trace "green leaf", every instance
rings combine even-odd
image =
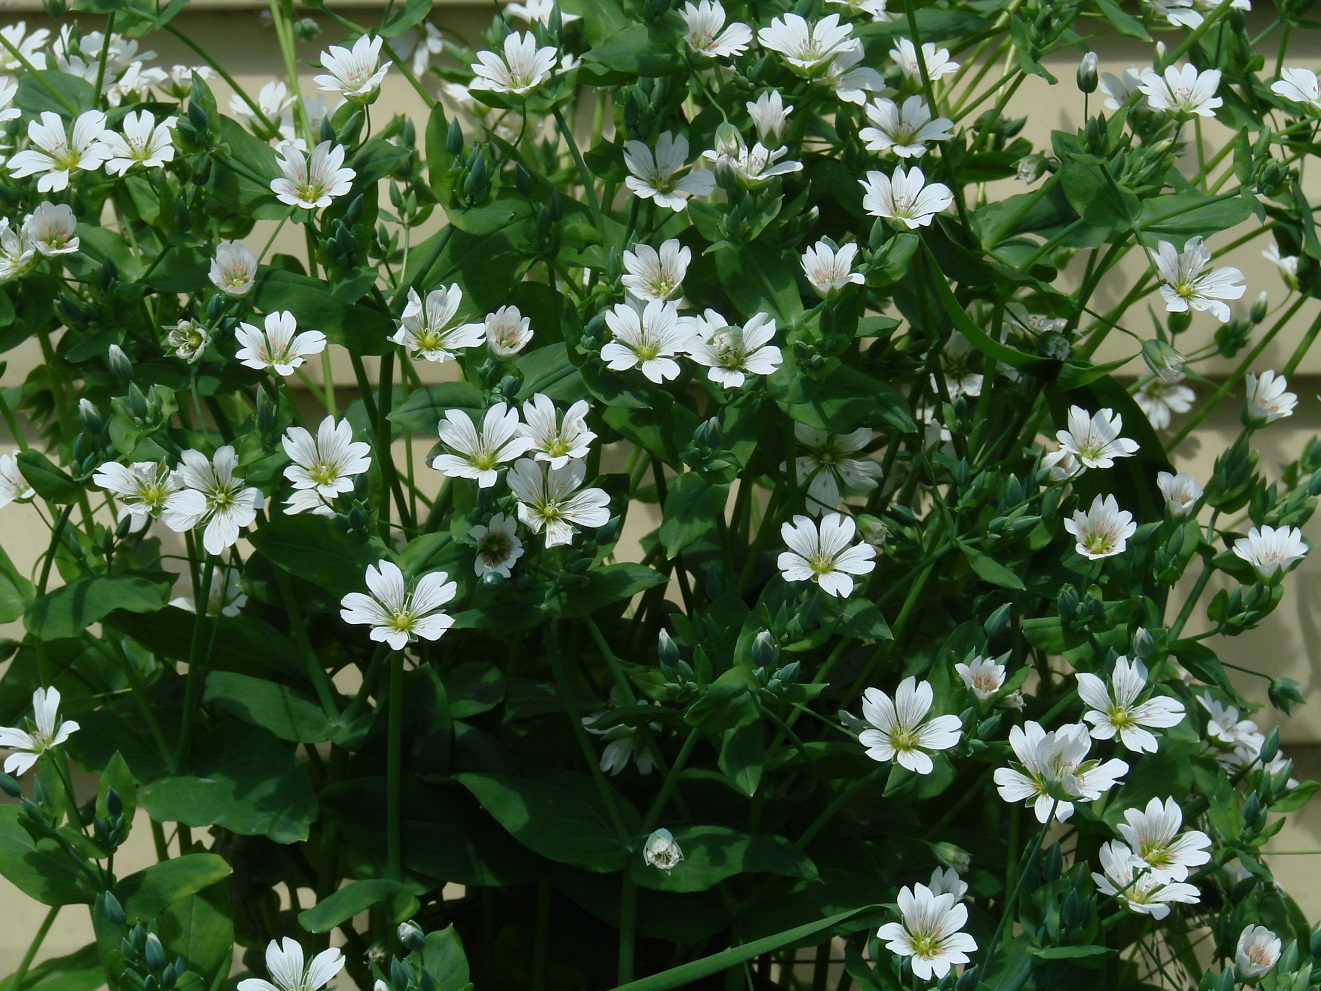
[[[97,104],[92,83],[79,77],[53,69],[47,69],[33,73],[21,72],[18,78],[18,89],[14,103],[18,108],[35,117],[46,111],[54,112],[69,121],[83,108],[90,108]]]
[[[502,774],[466,773],[456,775],[454,780],[468,789],[491,816],[518,841],[542,857],[603,874],[620,870],[628,863],[631,850],[614,828],[604,800],[589,777],[565,772],[541,771],[535,779]],[[636,831],[641,823],[636,811],[618,793],[611,791],[611,801],[623,816],[627,830]]]
[[[729,490],[729,485],[711,483],[697,473],[688,472],[670,481],[664,508],[664,518],[659,531],[659,539],[667,554],[672,557],[704,536],[713,532],[716,519],[723,519]]]
[[[71,476],[53,463],[41,452],[30,449],[18,454],[16,458],[20,472],[39,497],[51,503],[64,504],[76,502],[83,494],[83,487],[73,480]]]
[[[227,976],[232,962],[235,939],[230,903],[223,885],[214,885],[173,903],[157,918],[156,931],[169,955],[181,955],[208,988],[216,989],[223,978]]]
[[[44,960],[28,971],[22,984],[23,991],[93,991],[106,985],[106,978],[97,945],[92,943],[70,954]],[[0,980],[0,991],[16,991],[15,974]]]
[[[99,777],[96,804],[96,814],[105,820],[110,818],[107,806],[108,793],[113,788],[120,799],[125,826],[131,828],[137,804],[137,786],[126,761],[121,753],[116,751]]]
[[[396,347],[389,339],[396,329],[393,318],[376,308],[358,304],[346,305],[336,296],[325,282],[291,271],[263,268],[255,282],[251,297],[252,304],[261,311],[288,310],[294,314],[300,329],[319,329],[334,343],[342,345],[355,354],[384,354]]]
[[[505,677],[499,667],[485,662],[474,661],[460,664],[448,671],[444,679],[444,687],[449,706],[450,719],[466,719],[490,710],[504,699],[506,687]]]
[[[782,250],[771,245],[768,240],[746,245],[740,249],[725,244],[714,250],[713,254],[721,284],[746,321],[759,312],[767,312],[776,319],[778,332],[782,333],[802,315],[803,308],[794,271]]]
[[[791,352],[786,355],[782,369],[767,379],[767,389],[780,407],[794,421],[828,433],[841,434],[866,426],[876,429],[892,428],[907,433],[917,430],[906,400],[891,386],[854,367],[840,363],[821,374],[804,372]]]
[[[657,27],[635,22],[590,47],[584,59],[585,65],[591,70],[598,66],[610,72],[588,72],[597,85],[619,81],[619,77],[658,77],[683,71],[684,63],[675,50],[672,36]]]
[[[1307,803],[1320,787],[1321,783],[1314,780],[1308,780],[1291,789],[1270,805],[1270,812],[1280,814],[1295,811]]]
[[[317,801],[304,767],[287,746],[267,731],[233,720],[199,737],[192,748],[196,759],[188,773],[159,778],[141,790],[141,803],[154,820],[179,822],[192,827],[219,825],[242,835],[264,835],[280,844],[307,840],[309,826],[317,817]]]
[[[92,902],[97,893],[86,876],[60,845],[52,839],[34,840],[21,823],[22,811],[18,806],[0,807],[0,874],[26,895],[46,905],[52,906]]]
[[[44,641],[77,636],[115,610],[122,610],[134,613],[151,613],[165,607],[168,586],[138,576],[124,575],[96,575],[75,581],[35,600],[24,617],[25,628],[36,638]]]
[[[591,615],[613,604],[629,599],[634,595],[667,581],[666,575],[640,564],[620,563],[592,569],[585,577],[587,581],[583,586],[567,589],[546,604],[547,613],[560,618],[574,618]]]
[[[480,415],[485,412],[487,405],[484,394],[475,386],[466,382],[449,382],[425,387],[413,392],[392,410],[388,417],[390,421],[401,427],[434,436],[438,436],[438,425],[447,410],[456,409]]]
[[[224,879],[232,873],[232,867],[220,856],[213,853],[192,853],[154,864],[120,880],[115,887],[115,892],[123,907],[130,923],[138,921],[148,922],[180,900]]]
[[[334,729],[319,705],[290,687],[267,679],[228,671],[213,671],[207,677],[204,701],[212,702],[246,722],[266,729],[282,740],[303,743],[320,743],[331,739]]]
[[[12,622],[22,617],[35,598],[35,585],[18,572],[6,554],[0,551],[0,624]]]
[[[384,879],[366,879],[352,882],[320,901],[315,906],[300,913],[298,917],[300,925],[308,932],[326,933],[360,913],[383,904],[387,922],[394,925],[406,920],[419,908],[419,903],[409,886],[399,881]]]
[[[466,991],[472,987],[469,978],[469,966],[460,937],[452,924],[441,930],[427,934],[422,955],[422,971],[431,977],[435,984],[436,991]]]
[[[1070,203],[1083,221],[1096,230],[1105,232],[1108,238],[1131,231],[1140,216],[1142,203],[1134,193],[1118,185],[1110,175],[1105,164],[1092,165],[1079,162],[1066,162],[1060,170],[1061,185]]]
[[[1021,591],[1026,589],[1022,579],[1011,570],[990,556],[961,542],[960,547],[973,570],[983,579],[997,586]]]
[[[313,582],[337,596],[365,589],[365,569],[388,556],[384,546],[376,541],[359,541],[344,533],[323,517],[308,514],[294,515],[277,514],[275,518],[252,531],[248,536],[253,546],[277,566],[294,575]]]
[[[1141,21],[1122,10],[1114,0],[1097,0],[1097,6],[1105,18],[1119,34],[1146,42],[1150,42],[1151,38]]]
[[[1178,193],[1146,198],[1141,203],[1137,221],[1144,237],[1164,239],[1171,242],[1176,249],[1182,250],[1186,241],[1193,236],[1207,236],[1210,232],[1226,231],[1245,221],[1252,211],[1250,202],[1237,195],[1224,194],[1210,197],[1194,193]]]
[[[1108,955],[1118,951],[1108,946],[1094,945],[1038,947],[1028,947],[1028,953],[1036,958],[1053,960],[1058,959],[1080,959]]]
[[[387,22],[382,25],[378,32],[383,38],[394,38],[400,36],[423,21],[431,11],[433,5],[432,0],[408,0],[401,9]]]
[[[535,259],[524,247],[531,233],[529,224],[516,224],[485,234],[473,234],[448,226],[411,250],[404,280],[410,286],[429,289],[453,283],[461,284],[465,302],[477,310],[489,312],[502,305]]]
[[[754,836],[721,826],[709,825],[676,827],[672,832],[684,855],[684,859],[669,875],[647,865],[639,854],[630,861],[628,873],[639,886],[659,891],[690,892],[706,890],[730,877],[747,873],[771,873],[813,881],[820,880],[809,858],[784,837],[769,835]]]

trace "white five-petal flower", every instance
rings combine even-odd
[[[804,252],[801,262],[806,277],[818,295],[825,298],[851,284],[865,284],[863,273],[852,271],[858,248],[857,243],[849,243],[836,248],[824,239],[818,241]]]
[[[1314,116],[1321,115],[1321,85],[1315,72],[1302,68],[1284,68],[1281,73],[1282,78],[1272,84],[1271,89],[1277,95],[1302,105],[1306,113]]]
[[[1063,823],[1072,816],[1076,801],[1094,801],[1117,784],[1128,769],[1127,763],[1115,757],[1105,762],[1086,759],[1092,743],[1086,724],[1068,724],[1050,732],[1033,720],[1024,725],[1011,727],[1009,740],[1020,768],[998,767],[993,776],[1001,798],[1009,803],[1022,802],[1033,807],[1037,820],[1045,825],[1054,807],[1054,818]]]
[[[1122,416],[1107,407],[1089,415],[1085,409],[1075,405],[1070,408],[1067,417],[1068,429],[1058,430],[1056,436],[1062,450],[1068,452],[1084,468],[1111,468],[1115,458],[1130,457],[1140,449],[1138,443],[1121,435],[1123,424]]]
[[[453,623],[452,617],[439,609],[455,597],[457,586],[444,571],[428,573],[419,578],[410,591],[402,572],[393,562],[382,560],[376,565],[368,565],[364,578],[371,595],[358,592],[347,593],[341,601],[341,618],[349,624],[371,625],[370,640],[384,642],[393,650],[402,650],[409,643],[418,639],[437,640]]]
[[[933,689],[929,682],[909,677],[900,682],[894,698],[875,688],[868,688],[864,694],[862,713],[871,727],[860,734],[859,739],[869,757],[880,762],[894,762],[918,774],[930,774],[935,767],[927,751],[948,750],[959,743],[962,726],[958,716],[948,715],[927,718],[933,702]]]
[[[292,142],[286,141],[277,148],[277,161],[283,174],[271,182],[270,187],[280,201],[291,206],[315,210],[329,206],[333,199],[347,194],[357,173],[353,169],[343,167],[345,148],[327,141],[317,144],[309,157]]]
[[[807,449],[807,454],[798,456],[795,463],[798,484],[806,487],[804,495],[806,511],[813,516],[838,509],[843,495],[860,493],[874,489],[881,474],[881,466],[870,458],[853,456],[861,453],[874,438],[874,431],[864,427],[846,434],[832,434],[795,422],[794,429],[795,439]]]
[[[644,845],[644,860],[650,866],[662,871],[668,875],[684,858],[682,850],[669,831],[660,827],[650,834]]]
[[[290,375],[310,356],[324,351],[328,343],[324,334],[316,329],[298,332],[296,320],[290,311],[277,311],[266,315],[263,329],[241,321],[236,328],[235,335],[241,346],[235,355],[244,366],[260,370],[270,368],[283,377]]]
[[[238,991],[316,991],[331,981],[346,964],[342,952],[339,948],[331,948],[318,953],[304,970],[304,951],[296,941],[284,936],[282,943],[272,940],[266,951],[266,962],[268,971],[274,982],[259,978],[249,978],[239,982]]]
[[[76,218],[71,207],[66,204],[57,204],[44,200],[25,218],[22,228],[22,238],[29,242],[43,255],[48,257],[72,253],[78,250],[81,241],[76,235]]]
[[[532,445],[532,440],[520,432],[518,411],[501,402],[493,405],[485,413],[481,429],[476,428],[466,412],[456,409],[447,410],[438,427],[440,438],[455,453],[438,455],[430,466],[450,476],[476,480],[480,488],[492,487],[498,479],[498,469],[501,464],[512,461],[524,454]]]
[[[1180,881],[1169,881],[1149,869],[1145,863],[1134,855],[1131,849],[1119,840],[1112,840],[1101,848],[1100,855],[1103,873],[1093,872],[1092,876],[1100,893],[1118,897],[1131,910],[1140,914],[1148,914],[1157,920],[1165,918],[1171,910],[1171,903],[1196,903],[1201,895],[1194,885]]]
[[[1282,375],[1278,375],[1272,370],[1266,370],[1260,377],[1253,373],[1248,373],[1245,377],[1247,390],[1246,413],[1247,419],[1258,427],[1292,415],[1297,403],[1297,396],[1287,390],[1287,379]]]
[[[1223,323],[1229,321],[1232,312],[1224,300],[1241,298],[1246,290],[1243,273],[1235,267],[1227,266],[1204,272],[1211,260],[1211,250],[1205,246],[1201,236],[1189,238],[1182,254],[1177,253],[1170,242],[1159,241],[1157,251],[1152,259],[1162,283],[1160,291],[1169,312],[1187,312],[1191,310],[1207,312]]]
[[[715,175],[708,170],[700,169],[683,174],[688,167],[689,144],[686,137],[666,131],[658,137],[655,152],[639,141],[631,140],[625,145],[624,156],[629,175],[625,179],[625,185],[638,196],[653,200],[658,205],[676,211],[684,209],[688,196],[705,196],[715,189]]]
[[[676,304],[672,301],[652,300],[641,309],[629,303],[616,304],[605,315],[605,321],[614,338],[602,347],[601,356],[611,370],[620,371],[637,368],[651,381],[658,384],[678,376],[680,367],[675,357],[686,352],[693,338],[692,319],[679,315]]]
[[[1153,428],[1157,430],[1164,430],[1170,425],[1173,413],[1187,413],[1191,408],[1196,395],[1191,388],[1180,383],[1184,375],[1180,373],[1174,381],[1167,381],[1158,376],[1149,379],[1141,385],[1135,395],[1135,400],[1147,417]]]
[[[197,450],[184,450],[172,481],[176,487],[166,498],[160,519],[174,532],[185,532],[205,523],[203,546],[208,553],[218,555],[237,541],[241,529],[252,524],[264,501],[261,491],[254,487],[244,487],[243,480],[234,476],[237,460],[233,447],[226,445],[219,448],[211,460]]]
[[[830,14],[815,23],[810,23],[798,14],[788,13],[774,19],[770,26],[760,30],[757,37],[762,47],[779,54],[791,70],[802,75],[820,75],[830,61],[852,45],[852,25],[845,23],[841,24],[839,14]]]
[[[1211,838],[1201,830],[1190,830],[1180,833],[1183,822],[1182,810],[1174,798],[1161,799],[1152,797],[1144,809],[1130,808],[1124,811],[1125,822],[1116,827],[1133,853],[1153,874],[1163,880],[1182,881],[1188,877],[1189,869],[1209,862]]]
[[[17,459],[17,450],[9,454],[0,455],[0,509],[12,502],[31,498],[35,492],[20,471]]]
[[[749,25],[738,22],[726,23],[726,12],[719,0],[700,0],[696,4],[689,0],[681,11],[686,27],[684,40],[693,52],[711,58],[721,58],[743,54],[754,39]]]
[[[524,553],[523,545],[516,532],[517,524],[515,518],[502,513],[496,513],[486,525],[477,525],[471,528],[470,534],[477,544],[477,551],[474,561],[474,573],[479,577],[494,573],[506,578],[510,577],[514,565]]]
[[[41,192],[58,192],[68,188],[73,171],[98,171],[109,156],[109,151],[102,141],[107,116],[102,111],[90,110],[79,115],[68,132],[63,120],[53,112],[43,110],[39,120],[30,121],[28,127],[30,147],[12,156],[7,162],[11,177],[18,178],[39,175],[37,189]]]
[[[861,130],[858,135],[866,144],[868,150],[884,154],[892,154],[904,158],[923,156],[927,150],[926,141],[945,141],[951,138],[952,121],[943,117],[933,119],[931,111],[920,96],[914,95],[904,100],[902,106],[886,98],[877,98],[865,107],[865,113],[872,126]]]
[[[942,183],[927,184],[923,171],[916,166],[907,171],[901,166],[896,168],[892,178],[879,171],[868,171],[866,179],[859,180],[865,191],[863,206],[868,215],[888,220],[893,226],[911,230],[930,225],[935,215],[953,205],[954,199],[949,187]]]
[[[101,134],[100,139],[106,151],[105,169],[109,174],[123,176],[130,167],[160,168],[175,158],[171,133],[178,118],[166,117],[158,124],[150,111],[129,112],[122,121],[122,133],[107,129]]]
[[[535,460],[546,462],[552,468],[562,468],[572,460],[585,458],[590,451],[590,445],[597,435],[587,427],[586,416],[591,406],[584,400],[578,400],[560,417],[552,399],[538,392],[522,405],[524,422],[519,424],[519,433],[530,441],[528,451]]]
[[[1268,580],[1278,572],[1283,572],[1306,555],[1309,549],[1297,527],[1284,527],[1276,528],[1269,525],[1251,528],[1247,536],[1236,540],[1232,549],[1235,555],[1252,565],[1261,577]]]
[[[479,347],[486,340],[485,325],[476,323],[460,324],[455,318],[462,300],[462,290],[456,285],[429,291],[424,301],[415,290],[409,288],[406,306],[401,317],[399,329],[389,339],[395,343],[406,347],[412,357],[443,363],[454,358],[459,349]]]
[[[778,90],[769,90],[761,94],[756,101],[747,101],[746,108],[752,120],[760,141],[767,144],[779,143],[789,115],[795,107],[784,105],[782,96]]]
[[[682,282],[691,259],[691,250],[676,239],[668,239],[662,243],[659,251],[646,244],[638,243],[632,249],[623,251],[623,263],[627,274],[623,275],[621,280],[625,290],[638,299],[646,301],[671,299],[681,294]]]
[[[551,468],[531,458],[525,458],[515,463],[506,479],[518,503],[518,517],[535,533],[545,532],[545,547],[571,544],[576,526],[601,527],[610,520],[608,493],[598,488],[581,488],[586,476],[586,464],[580,460],[573,460],[561,468]]]
[[[1266,975],[1277,963],[1281,953],[1282,943],[1279,937],[1267,927],[1259,925],[1248,925],[1242,932],[1236,946],[1234,967],[1236,977],[1241,981],[1255,981]]]
[[[921,61],[925,66],[928,78],[933,81],[955,72],[959,69],[959,63],[950,60],[948,50],[944,48],[937,49],[933,43],[923,43],[921,50]],[[896,45],[889,53],[905,77],[920,84],[922,78],[918,58],[918,52],[911,40],[904,37],[896,38]]]
[[[178,486],[178,481],[167,464],[154,462],[135,462],[127,466],[114,462],[105,462],[93,474],[93,483],[113,494],[120,502],[118,517],[121,521],[126,517],[131,519],[130,532],[137,532],[143,529],[151,519],[159,517],[169,497]]]
[[[353,440],[353,429],[347,418],[337,422],[328,415],[320,424],[315,437],[304,427],[290,426],[282,439],[282,446],[292,462],[284,471],[284,475],[293,485],[295,491],[287,501],[287,512],[291,514],[309,511],[323,515],[334,515],[329,505],[336,497],[354,491],[354,477],[367,471],[370,466],[370,447],[367,443]]]
[[[1175,474],[1163,471],[1157,474],[1157,484],[1165,500],[1167,510],[1175,517],[1185,516],[1191,513],[1203,494],[1203,489],[1194,477],[1182,472]]]
[[[548,46],[538,48],[535,36],[530,32],[513,32],[504,39],[502,55],[489,51],[477,52],[477,62],[470,65],[475,77],[470,85],[471,89],[507,93],[515,95],[527,94],[550,79],[556,64],[558,54],[555,48]]]
[[[1181,702],[1165,696],[1154,695],[1144,702],[1138,704],[1137,699],[1146,686],[1148,672],[1142,659],[1132,660],[1122,656],[1116,659],[1108,691],[1101,677],[1081,671],[1077,676],[1079,696],[1089,708],[1082,718],[1091,725],[1090,733],[1093,739],[1104,740],[1118,736],[1123,746],[1132,751],[1155,753],[1158,748],[1156,737],[1146,728],[1170,728],[1182,721],[1185,711]]]
[[[921,883],[915,883],[912,889],[902,886],[897,900],[901,921],[886,923],[879,928],[877,937],[886,941],[887,949],[900,956],[909,958],[915,977],[921,980],[943,979],[955,965],[969,963],[968,953],[978,949],[974,938],[961,930],[967,921],[967,908],[950,892],[936,893]]]
[[[313,81],[324,91],[338,93],[351,100],[366,101],[376,92],[392,62],[388,62],[378,67],[383,39],[365,34],[359,37],[351,49],[333,46],[321,54],[320,60],[327,73],[316,76]]]
[[[1006,674],[1006,667],[989,658],[978,656],[969,663],[958,662],[953,666],[965,685],[979,701],[986,701],[996,694],[1004,685]]]
[[[839,597],[849,596],[855,587],[853,577],[869,574],[875,567],[875,548],[866,543],[853,545],[857,527],[851,518],[832,512],[823,517],[819,525],[809,517],[798,515],[782,525],[781,536],[788,549],[779,555],[777,565],[786,581],[793,582],[809,580],[815,582],[828,594]]]
[[[257,270],[257,258],[242,242],[229,240],[218,243],[210,268],[209,278],[212,283],[227,296],[238,298],[245,296],[251,291]]]
[[[48,689],[38,688],[33,694],[33,705],[34,717],[30,731],[12,727],[0,727],[0,748],[10,749],[12,753],[6,758],[3,769],[6,774],[21,775],[31,768],[47,750],[66,741],[72,733],[80,728],[77,722],[70,720],[59,720],[58,713],[60,694],[56,688],[52,687]]]
[[[1215,117],[1214,110],[1223,105],[1223,100],[1215,95],[1220,83],[1221,73],[1217,68],[1200,72],[1191,63],[1179,67],[1169,65],[1161,76],[1152,69],[1144,69],[1137,89],[1146,95],[1150,109],[1187,116]]]
[[[1065,529],[1076,538],[1076,551],[1092,560],[1118,555],[1124,551],[1127,539],[1136,533],[1137,527],[1130,512],[1119,509],[1117,501],[1113,495],[1097,495],[1086,513],[1076,509],[1072,519],[1063,521]]]
[[[486,342],[492,354],[501,358],[509,358],[519,353],[530,341],[534,333],[530,327],[530,318],[524,317],[516,306],[506,305],[485,316],[483,323]]]
[[[748,375],[769,375],[779,367],[782,361],[781,349],[769,343],[775,334],[775,321],[764,313],[757,313],[741,327],[729,325],[721,314],[710,308],[695,319],[696,332],[689,345],[689,354],[695,362],[709,368],[709,379],[726,388],[739,388]]]

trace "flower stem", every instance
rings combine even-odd
[[[571,131],[559,107],[554,107],[553,114],[558,127],[567,144],[576,165],[588,200],[588,204],[601,230],[605,231],[604,219],[592,178]]]
[[[10,991],[22,991],[27,974],[40,948],[62,907],[57,905],[50,908],[36,933],[10,982]]]
[[[403,682],[403,653],[395,650],[390,659],[389,696],[387,706],[388,727],[387,754],[387,875],[392,880],[401,880],[401,774],[404,689]]]

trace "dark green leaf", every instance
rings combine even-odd
[[[76,502],[82,495],[84,489],[65,472],[39,451],[30,449],[17,454],[17,461],[20,472],[39,497],[51,503],[62,504]]]
[[[26,895],[46,905],[51,906],[93,902],[96,892],[86,876],[64,850],[53,839],[34,840],[19,820],[23,814],[17,806],[0,807],[0,874]]]
[[[319,705],[288,686],[263,678],[227,671],[213,671],[207,676],[204,701],[213,702],[252,725],[266,728],[282,740],[304,743],[319,743],[331,739],[334,729]]]
[[[387,557],[386,549],[375,541],[358,541],[345,534],[324,518],[308,514],[291,516],[278,513],[275,518],[250,533],[249,537],[254,547],[279,567],[292,574],[316,583],[337,596],[353,591],[365,591],[365,569]]]
[[[80,579],[35,600],[24,618],[26,629],[39,640],[49,640],[78,636],[89,626],[116,610],[138,613],[152,613],[165,605],[168,586],[139,576],[121,575],[97,575]]]
[[[1092,944],[1094,945],[1070,946],[1030,947],[1027,952],[1037,958],[1050,960],[1063,959],[1077,959],[1108,955],[1117,952],[1114,948]]]
[[[300,925],[308,932],[319,933],[328,932],[361,912],[383,904],[387,922],[393,925],[407,920],[417,909],[419,904],[410,887],[402,882],[385,879],[366,879],[352,882],[318,902],[315,906],[300,913],[298,917]]]
[[[42,961],[27,972],[22,985],[22,991],[92,991],[105,986],[106,980],[98,949],[95,944],[89,944],[76,952]],[[16,991],[15,974],[0,981],[0,991]]]
[[[384,354],[396,346],[388,339],[397,329],[392,317],[376,308],[357,304],[347,305],[335,295],[325,282],[295,272],[263,268],[256,281],[251,298],[253,305],[263,311],[289,310],[295,317],[300,329],[319,329],[332,341],[345,347],[355,354]]]
[[[818,880],[816,871],[809,858],[784,837],[768,835],[752,836],[722,826],[696,825],[675,828],[672,833],[685,858],[669,875],[647,865],[636,855],[629,864],[629,875],[641,886],[660,891],[689,892],[705,890],[730,877],[746,873],[772,873],[809,880]]]
[[[715,531],[716,521],[723,518],[729,490],[728,485],[710,483],[699,474],[688,472],[670,482],[664,509],[663,520],[659,532],[659,538],[668,555],[672,557],[704,536]]]
[[[456,409],[476,415],[482,415],[487,407],[484,395],[478,388],[468,382],[448,382],[424,387],[413,392],[392,410],[389,416],[390,421],[404,428],[434,436],[438,435],[438,425],[447,410]]]
[[[991,556],[961,542],[960,547],[973,570],[986,581],[998,586],[1021,591],[1025,589],[1025,585],[1019,576]]]
[[[619,563],[593,569],[585,576],[587,580],[585,586],[567,589],[547,604],[546,609],[552,615],[562,618],[574,618],[593,614],[612,604],[625,600],[640,592],[666,582],[666,575],[640,564],[630,563]]]
[[[115,887],[115,892],[125,910],[130,923],[138,921],[148,922],[180,900],[224,879],[232,873],[232,868],[222,857],[213,853],[192,853],[157,863],[120,880]]]
[[[469,980],[469,968],[466,956],[459,936],[451,924],[442,930],[430,933],[426,937],[422,958],[423,971],[435,981],[436,991],[468,991],[472,986]]]

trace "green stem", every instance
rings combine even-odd
[[[401,781],[403,705],[404,701],[403,680],[403,654],[395,650],[391,658],[388,708],[387,775],[387,872],[390,879],[401,880]]]
[[[173,764],[173,770],[176,774],[182,769],[187,758],[196,721],[195,714],[200,702],[204,680],[203,633],[207,624],[209,599],[214,573],[209,557],[204,555],[201,564],[201,574],[195,601],[195,620],[189,656],[179,741]]]
[[[27,974],[34,960],[60,911],[62,906],[57,905],[49,909],[11,980],[10,991],[22,991]]]
[[[559,107],[554,107],[553,114],[558,127],[567,144],[576,166],[588,200],[588,204],[601,230],[605,231],[605,222],[592,178],[571,131]]]
[[[261,125],[267,132],[274,133],[278,131],[277,124],[269,119],[262,111],[258,102],[252,98],[224,67],[172,23],[166,25],[165,29],[196,54],[227,83],[237,96],[245,102]]]
[[[274,567],[272,571],[289,619],[292,633],[303,655],[309,678],[313,685],[324,713],[331,721],[338,720],[339,710],[335,700],[335,691],[328,675],[316,653],[307,633],[306,624],[297,599],[290,584],[288,576],[280,567]]]
[[[623,985],[632,981],[634,972],[637,908],[637,887],[631,876],[625,870],[623,877],[621,896],[620,935],[618,962],[618,984]]]
[[[979,973],[988,973],[993,956],[1008,921],[1014,910],[1026,877],[1033,862],[1055,817],[1055,813],[1059,803],[1057,798],[1052,804],[1050,813],[1042,827],[1037,833],[1023,861],[1011,894],[1007,900],[996,928],[990,941],[987,945],[985,958],[979,968]]]
[[[112,11],[108,16],[103,39],[103,43],[99,54],[93,99],[98,106],[102,97],[108,54],[113,35],[116,13]]]

